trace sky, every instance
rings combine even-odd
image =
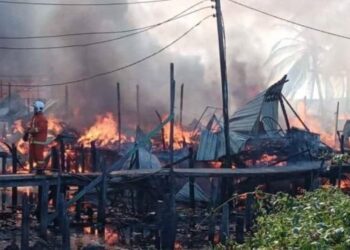
[[[154,57],[131,68],[70,87],[70,104],[73,109],[79,109],[87,120],[93,120],[95,115],[102,112],[115,111],[115,83],[120,81],[122,93],[123,112],[132,123],[135,119],[136,100],[136,84],[140,84],[143,119],[145,124],[157,120],[153,110],[158,110],[163,114],[167,113],[169,108],[169,63],[174,62],[178,97],[181,83],[185,83],[185,109],[184,118],[188,123],[194,118],[198,118],[207,105],[221,107],[221,88],[216,23],[215,18],[209,18],[173,46]],[[348,91],[337,87],[341,85],[349,70],[347,62],[350,54],[348,40],[308,30],[250,10],[226,0],[222,0],[222,8],[225,25],[230,114],[256,94],[288,72],[290,66],[278,67],[268,60],[275,45],[283,39],[295,38],[300,45],[316,49],[319,71],[332,80],[333,87],[322,89],[326,94],[331,92],[336,96]],[[194,14],[163,25],[141,34],[121,40],[88,47],[50,50],[0,50],[0,72],[1,76],[16,75],[29,75],[33,77],[33,81],[51,83],[73,80],[112,70],[133,62],[162,48],[178,37],[204,17],[214,13],[214,9],[205,9]],[[168,2],[148,4],[101,7],[56,7],[0,4],[0,35],[4,36],[37,35],[117,30],[146,26],[166,20],[197,2],[193,0],[173,0]],[[316,1],[240,0],[240,2],[287,19],[324,30],[350,36],[346,25],[349,20],[350,1]],[[9,40],[0,41],[0,46],[25,47],[35,47],[77,44],[114,38],[120,35],[105,35],[101,36],[83,36],[72,38],[59,38],[24,40],[19,41]],[[307,91],[311,93],[306,80],[300,79],[293,84],[293,73],[290,78],[292,89],[300,89],[296,97],[303,97]],[[59,98],[63,97],[63,88],[43,89],[40,97],[53,94]],[[279,51],[276,58],[295,53],[292,48],[287,51]],[[205,1],[194,9],[213,5],[212,1]],[[310,70],[307,62],[304,70]],[[179,106],[177,97],[177,111]]]

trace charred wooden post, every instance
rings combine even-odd
[[[221,243],[226,244],[227,241],[229,237],[229,203],[228,205],[227,203],[223,205],[221,221],[221,228],[220,235]]]
[[[100,189],[98,195],[98,207],[97,222],[99,226],[98,227],[98,232],[101,236],[102,235],[104,234],[105,224],[106,213],[107,197],[107,178],[106,173],[103,173],[102,175],[102,179],[100,185]]]
[[[52,170],[55,171],[60,172],[59,156],[58,151],[56,147],[52,147],[51,150],[51,154]],[[51,190],[52,192],[53,206],[56,207],[57,203],[58,195],[57,197],[58,191],[58,186],[52,186]]]
[[[7,156],[7,153],[5,152],[1,152],[0,156],[2,159],[2,170],[1,172],[4,176],[6,173]],[[5,187],[1,193],[1,198],[2,210],[5,210],[6,198],[6,194],[5,192],[6,190]]]
[[[244,216],[240,214],[237,214],[236,217],[236,235],[236,242],[240,244],[244,243]]]
[[[176,208],[175,196],[174,183],[175,179],[174,178],[173,170],[171,168],[169,176],[169,193],[166,198],[165,203],[165,207],[163,211],[162,218],[163,216],[161,231],[161,249],[173,249],[175,244],[176,236],[177,221]]]
[[[117,113],[118,125],[118,149],[120,152],[121,148],[121,100],[120,89],[120,85],[118,81],[117,86],[117,103],[118,109]]]
[[[208,209],[210,211],[210,215],[208,223],[208,240],[213,243],[214,243],[215,231],[215,216],[212,212],[215,206],[215,196],[216,190],[215,183],[213,178],[210,178],[210,201]]]
[[[308,173],[305,177],[305,189],[309,191],[312,191],[313,189],[314,174],[311,170],[310,173]]]
[[[12,173],[15,174],[17,173],[17,165],[18,161],[17,148],[15,144],[12,144],[11,152],[12,154]],[[12,187],[12,207],[13,211],[16,211],[18,195],[18,192],[17,187]]]
[[[290,131],[290,125],[287,113],[282,97],[280,95],[279,100],[282,110],[286,125],[288,131],[289,129]]]
[[[174,116],[175,98],[175,88],[174,69],[174,65],[172,62],[170,65],[170,115],[172,118],[170,122],[170,135],[169,144],[170,158],[170,164],[172,164],[174,160],[173,149],[174,151]]]
[[[339,102],[338,100],[335,114],[335,128],[334,141],[334,145],[338,144],[337,143],[337,134],[338,130],[339,116]]]
[[[96,143],[97,142],[93,141],[91,143],[91,156],[92,172],[96,172],[98,168],[97,158],[97,154]]]
[[[2,175],[6,174],[7,157],[7,153],[5,152],[0,152],[0,156],[2,161],[2,169],[1,174],[4,174]]]
[[[66,172],[65,162],[66,164],[65,155],[65,145],[63,139],[64,138],[60,138],[59,140],[60,150],[60,162],[61,166],[60,167],[62,172]]]
[[[44,239],[48,238],[47,237],[48,217],[48,196],[49,188],[49,184],[46,180],[41,187],[41,189],[39,192],[40,198],[39,206],[40,204],[40,236]]]
[[[67,173],[70,173],[71,171],[71,160],[69,156],[67,154],[66,161],[66,169]]]
[[[23,195],[22,202],[22,212],[21,231],[21,249],[29,249],[29,238],[30,214],[30,206],[28,202],[28,197],[26,193]]]
[[[253,223],[253,211],[254,199],[254,195],[252,193],[248,193],[247,196],[245,208],[245,221],[246,231],[251,231],[251,230]]]
[[[195,178],[193,177],[189,177],[189,192],[190,202],[193,215],[194,213],[195,215],[195,193],[194,188]],[[192,169],[194,168],[194,162],[193,147],[189,148],[189,168]]]
[[[84,173],[85,173],[85,167],[86,169],[85,162],[85,149],[83,144],[81,144],[80,149],[80,156],[81,172]]]
[[[184,90],[184,86],[183,82],[181,86],[180,99],[180,116],[179,120],[181,131],[183,128],[183,106]]]
[[[58,202],[58,206],[59,210],[58,209],[59,214],[59,218],[60,218],[59,222],[60,228],[62,235],[62,249],[67,249],[67,250],[71,249],[70,246],[70,238],[69,225],[69,221],[67,211],[66,203],[63,192],[59,196]]]
[[[164,127],[162,127],[161,130],[161,138],[163,150],[166,150],[166,147]],[[162,122],[162,118],[160,114],[156,109],[155,112],[159,120],[160,125]]]

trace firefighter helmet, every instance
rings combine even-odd
[[[35,111],[43,112],[42,111],[44,110],[45,106],[44,102],[39,100],[38,100],[34,102],[33,106]]]

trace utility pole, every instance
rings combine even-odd
[[[219,47],[220,62],[222,93],[223,112],[224,126],[225,150],[225,155],[223,167],[226,168],[231,168],[230,146],[229,127],[228,102],[228,92],[227,73],[226,64],[225,45],[223,25],[223,19],[221,9],[221,5],[220,0],[215,0],[216,5],[215,7],[216,11],[216,15]],[[223,208],[221,222],[221,242],[225,244],[229,236],[229,219],[230,209],[228,204],[225,204]],[[221,201],[224,202],[230,197],[232,189],[232,180],[229,178],[222,178],[221,191]]]
[[[219,47],[220,61],[221,78],[222,92],[223,113],[224,125],[225,148],[225,153],[224,168],[231,168],[230,146],[229,131],[229,125],[228,102],[228,88],[227,77],[226,60],[224,40],[223,22],[221,9],[221,5],[220,0],[215,0],[216,6],[215,5],[216,13],[217,26],[218,36]]]

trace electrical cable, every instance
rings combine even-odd
[[[324,30],[316,28],[303,24],[287,19],[283,18],[267,12],[261,10],[244,4],[233,0],[227,0],[235,4],[254,11],[276,19],[293,24],[297,26],[298,26],[315,31],[329,35],[335,36],[340,38],[349,39],[350,39],[350,36],[346,36],[341,34],[339,34]]]
[[[81,44],[76,44],[60,46],[36,47],[6,47],[0,46],[0,50],[43,50],[60,49],[64,49],[82,47],[86,47],[90,46],[103,44],[123,39],[139,34],[143,33],[150,30],[165,24],[185,17],[201,11],[206,9],[213,8],[210,6],[206,6],[208,7],[203,7],[185,14],[180,14],[189,10],[187,9],[185,10],[175,16],[160,23],[154,25],[148,28],[128,34],[114,38],[110,39],[87,43]]]
[[[11,84],[12,87],[29,87],[34,88],[45,87],[60,86],[67,85],[71,85],[87,81],[92,80],[96,78],[114,73],[134,66],[147,60],[159,54],[167,49],[179,41],[186,36],[192,31],[206,20],[211,17],[214,17],[214,15],[208,15],[202,19],[185,32],[174,40],[165,46],[158,50],[145,57],[142,58],[134,62],[120,67],[112,70],[100,73],[90,76],[75,80],[63,82],[59,82],[51,84],[41,84],[31,85],[15,84]]]
[[[69,33],[59,34],[47,35],[27,36],[0,36],[1,41],[2,40],[13,40],[32,39],[44,39],[53,38],[72,37],[76,36],[97,35],[105,35],[114,34],[127,33],[145,29],[155,26],[159,25],[159,23],[158,23],[150,25],[137,28],[129,29],[114,31],[97,31],[74,33]],[[190,6],[187,10],[189,10],[203,3],[209,1],[207,0],[202,0]]]
[[[26,5],[47,6],[59,6],[72,7],[93,6],[110,6],[129,5],[144,4],[157,3],[173,1],[174,0],[149,0],[129,2],[121,2],[101,3],[59,3],[39,2],[32,2],[16,1],[12,1],[0,0],[0,4],[7,4],[22,5]]]

